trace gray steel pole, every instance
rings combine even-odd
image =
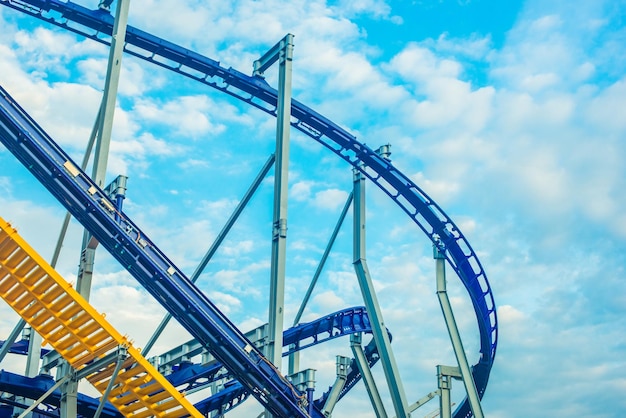
[[[366,228],[365,215],[365,177],[360,171],[354,170],[354,266],[364,301],[371,322],[373,336],[380,355],[381,362],[397,417],[407,418],[411,415],[408,410],[406,397],[384,321],[365,258],[365,232]]]
[[[22,318],[20,319],[4,343],[0,350],[0,364],[9,352],[11,347],[26,325],[26,321]]]
[[[436,261],[437,294],[457,361],[470,405],[473,414],[475,418],[483,418],[484,416],[476,387],[470,367],[466,357],[462,342],[447,293],[446,285],[445,266],[445,255],[436,247],[434,247],[434,257]]]
[[[118,0],[109,56],[107,71],[105,82],[103,98],[99,115],[99,126],[92,172],[92,177],[98,186],[104,188],[109,152],[114,114],[121,67],[122,57],[127,25],[129,5],[130,0]],[[83,248],[77,280],[76,289],[85,299],[89,301],[93,269],[93,264],[95,256],[95,248],[97,244],[92,238],[90,233],[85,229],[83,236]]]
[[[440,393],[440,418],[451,418],[451,400],[450,396],[451,384],[451,377],[447,375],[443,374],[440,366],[437,367],[438,375],[438,386]]]
[[[280,47],[278,52],[279,74],[276,144],[276,150],[273,221],[270,283],[269,330],[267,352],[268,359],[280,370],[281,366],[284,316],[284,297],[287,229],[287,212],[288,170],[290,135],[292,62],[293,58],[293,35],[288,34],[279,42]]]
[[[120,74],[123,50],[126,32],[130,0],[118,0],[117,5],[114,26],[112,34],[103,98],[98,116],[98,134],[92,172],[92,178],[100,187],[104,188],[115,107]],[[88,301],[90,297],[91,285],[93,270],[93,265],[97,243],[86,229],[83,234],[83,243],[76,285],[76,290]],[[60,418],[75,418],[77,413],[77,398],[78,382],[72,379],[62,386],[62,393],[60,405]],[[70,372],[69,365],[66,372]]]
[[[40,404],[52,393],[67,380],[68,380],[70,376],[66,376],[58,381],[51,387],[41,396],[28,408],[21,413],[17,418],[24,418],[27,416]]]
[[[293,322],[293,326],[298,325],[304,310],[308,302],[326,262],[332,248],[347,214],[348,211],[353,199],[353,192],[351,192],[348,197],[337,222],[324,252],[305,295]]]

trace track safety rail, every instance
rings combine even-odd
[[[371,334],[372,328],[365,307],[360,306],[344,309],[307,323],[303,323],[284,331],[283,336],[283,346],[289,348],[282,353],[283,357],[312,346],[324,343],[330,340],[351,335],[355,333],[364,333]],[[222,365],[215,362],[210,362],[205,364],[191,364],[181,365],[178,370],[166,376],[177,388],[187,384],[186,390],[190,390],[210,383],[216,380],[231,377],[220,373]],[[356,364],[356,360],[352,359],[350,364],[345,386],[340,393],[339,399],[346,395],[362,378],[361,374]],[[371,369],[380,358],[373,339],[364,349],[368,364]],[[321,410],[330,391],[330,389],[314,401]],[[213,406],[220,404],[212,397],[205,401]],[[221,395],[220,399],[229,400],[227,396],[220,391],[216,395]],[[233,382],[232,387],[241,387]],[[232,389],[230,393],[239,393]],[[202,411],[200,404],[195,404]],[[195,381],[202,380],[201,384]],[[391,340],[391,332],[388,336]]]
[[[86,379],[116,407],[124,416],[140,418],[151,416],[173,418],[190,416],[198,418],[203,417],[180,392],[176,390],[139,352],[126,337],[118,332],[30,246],[4,219],[0,218],[0,296],[48,343],[78,372],[87,368],[92,361],[103,358],[123,346],[128,354],[122,366],[122,372],[118,374],[112,373],[117,363],[112,362],[87,373]],[[115,387],[110,392],[107,387]]]
[[[53,386],[55,382],[53,377],[48,375],[39,375],[35,377],[27,377],[9,372],[5,370],[0,370],[0,391],[31,399],[37,399],[42,395],[47,392],[49,388]],[[99,405],[99,400],[80,393],[77,396],[77,412],[80,416],[87,417],[93,417]],[[122,418],[121,413],[111,404],[107,401],[100,416],[102,418]],[[53,407],[58,408],[60,404],[61,391],[57,389],[44,400],[43,404]]]
[[[475,252],[458,227],[432,199],[389,161],[378,154],[335,123],[296,100],[292,100],[292,126],[325,146],[360,171],[382,190],[404,211],[441,251],[468,291],[476,314],[480,338],[480,356],[472,371],[479,395],[483,396],[496,353],[498,336],[498,325],[495,302],[486,274]],[[277,92],[261,78],[246,75],[231,68],[225,69],[217,61],[133,27],[128,26],[125,51],[137,57],[188,77],[232,96],[269,114],[276,116]],[[113,22],[112,16],[104,11],[93,11],[73,3],[56,0],[0,0],[2,4],[104,44],[108,44]],[[466,399],[455,412],[455,417],[470,417],[472,412]]]
[[[312,321],[300,324],[284,331],[283,338],[283,346],[289,348],[281,354],[286,357],[295,351],[299,351],[334,339],[351,335],[355,333],[361,333],[372,334],[371,325],[365,307],[358,306],[343,309]],[[196,390],[219,380],[233,378],[219,362],[214,360],[201,364],[195,364],[188,361],[184,361],[177,365],[169,375],[161,371],[162,365],[160,361],[154,363],[153,359],[149,359],[173,386],[184,392]],[[226,383],[224,389],[193,405],[203,414],[216,410],[224,413],[239,405],[249,396],[249,392],[235,380]],[[339,400],[344,396],[360,381],[362,377],[354,359],[349,366],[346,383],[339,396]],[[365,348],[366,358],[371,369],[379,359],[377,349],[373,340]],[[193,340],[185,343],[190,357],[196,356],[205,352],[200,344]],[[28,340],[21,340],[15,354],[26,354],[28,350]],[[315,400],[315,404],[322,408],[331,389]],[[19,393],[6,390],[11,393]]]
[[[29,341],[28,339],[23,339],[13,343],[9,349],[9,353],[21,355],[28,355]],[[42,359],[50,350],[46,349],[42,349],[40,356]],[[6,345],[6,341],[0,341],[0,346],[1,348],[5,343]]]
[[[0,86],[0,140],[16,157],[117,260],[175,318],[199,341],[268,409],[277,416],[308,417],[306,398],[280,374],[235,326],[149,239],[125,214],[118,212],[110,199],[70,158],[16,102]]]

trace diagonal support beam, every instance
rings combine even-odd
[[[275,155],[271,154],[257,176],[252,183],[235,209],[222,229],[190,278],[193,284],[196,282],[230,231],[249,202],[256,192],[263,181],[266,177],[275,160]],[[143,355],[146,356],[158,339],[173,316],[167,313],[143,349]]]
[[[36,401],[20,414],[17,418],[23,418],[27,416],[31,412],[40,404],[51,394],[68,380],[72,377],[70,373],[59,380],[52,386],[39,398]]]
[[[365,215],[365,177],[360,171],[355,169],[354,174],[354,257],[353,263],[363,298],[371,323],[374,340],[379,351],[381,362],[397,417],[406,418],[410,417],[407,405],[406,396],[392,349],[389,337],[384,322],[382,313],[365,258],[365,232],[366,228]]]
[[[368,364],[368,362],[362,346],[362,333],[355,333],[350,336],[351,348],[358,368],[363,378],[363,381],[366,387],[369,398],[377,418],[387,418],[387,414],[374,379]]]

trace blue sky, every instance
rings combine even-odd
[[[245,1],[215,2],[149,0],[131,3],[130,24],[194,49],[248,74],[253,61],[288,32],[295,34],[294,97],[342,125],[373,148],[390,142],[393,163],[433,197],[463,230],[482,261],[495,294],[500,328],[498,352],[483,404],[488,417],[619,417],[626,408],[626,275],[624,271],[626,231],[626,1],[333,1]],[[273,149],[275,121],[214,91],[129,57],[124,58],[108,178],[124,173],[130,177],[126,211],[182,269],[190,274]],[[370,186],[368,190],[368,258],[410,403],[436,388],[435,365],[454,362],[435,295],[434,264],[427,238],[381,193]],[[71,155],[80,159],[98,108],[106,64],[107,49],[1,7],[0,18],[0,82]],[[350,168],[316,144],[294,131],[291,148],[287,300],[287,321],[293,318],[351,186]],[[267,179],[198,284],[245,331],[266,321],[269,268],[272,179]],[[6,150],[0,149],[0,210],[46,258],[51,255],[64,211]],[[164,313],[103,250],[98,255],[92,302],[141,347]],[[351,225],[347,220],[304,319],[313,319],[341,308],[363,304],[351,264]],[[470,362],[477,358],[478,346],[474,317],[465,290],[450,272],[450,291]],[[306,366],[318,369],[319,389],[333,382],[335,354],[350,354],[347,340],[314,348],[302,356]],[[75,280],[81,229],[73,224],[58,269],[69,281]],[[357,389],[338,405],[336,416],[371,417],[363,389]],[[164,350],[189,337],[174,325],[156,349]],[[2,306],[0,335],[6,336],[18,318]],[[252,400],[231,415],[251,416],[261,408]],[[431,402],[412,415],[420,418],[438,407]],[[1,367],[20,371],[22,360],[13,358]],[[463,398],[462,384],[454,384],[453,400]],[[96,7],[96,1],[79,0],[80,4]],[[269,71],[268,81],[275,85],[276,73]]]

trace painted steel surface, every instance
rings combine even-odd
[[[122,368],[123,372],[114,377],[112,373],[116,363],[109,364],[85,377],[99,392],[104,394],[112,378],[115,386],[107,398],[124,416],[140,418],[150,416],[168,418],[190,416],[199,418],[203,417],[183,395],[178,392],[132,345],[126,338],[118,332],[67,282],[37,253],[23,239],[7,222],[0,218],[0,296],[48,343],[78,372],[89,363],[101,358],[123,345],[129,354]]]
[[[496,309],[492,291],[483,268],[474,251],[460,230],[438,205],[407,177],[386,160],[329,119],[317,113],[298,101],[292,100],[292,126],[319,142],[356,168],[360,170],[406,212],[417,225],[444,254],[468,291],[476,314],[480,336],[480,357],[473,367],[472,372],[480,397],[484,394],[497,349],[498,331]],[[145,60],[184,75],[239,99],[276,117],[277,92],[261,78],[249,76],[235,70],[222,67],[216,61],[135,28],[128,27],[126,52]],[[55,0],[24,0],[19,3],[7,0],[0,0],[0,4],[13,8],[102,43],[108,44],[107,36],[111,33],[113,20],[109,13],[101,11],[93,11],[72,3]],[[465,400],[455,412],[455,416],[470,416],[469,405]]]
[[[34,377],[27,377],[12,373],[5,370],[0,370],[0,391],[31,399],[37,399],[52,387],[55,382],[52,376],[41,375]],[[93,417],[99,404],[99,400],[79,393],[77,397],[77,412],[84,417]],[[123,416],[107,401],[101,414],[101,418],[120,418]],[[57,389],[47,397],[43,403],[58,408],[60,404],[61,391]],[[11,418],[13,412],[11,407]]]
[[[0,86],[0,140],[14,155],[100,243],[153,297],[220,361],[263,404],[277,416],[302,417],[310,416],[302,404],[306,402],[305,396],[298,392],[228,319],[149,239],[125,214],[117,212],[113,203],[102,189],[98,187],[15,101]],[[315,416],[322,416],[317,410]]]

